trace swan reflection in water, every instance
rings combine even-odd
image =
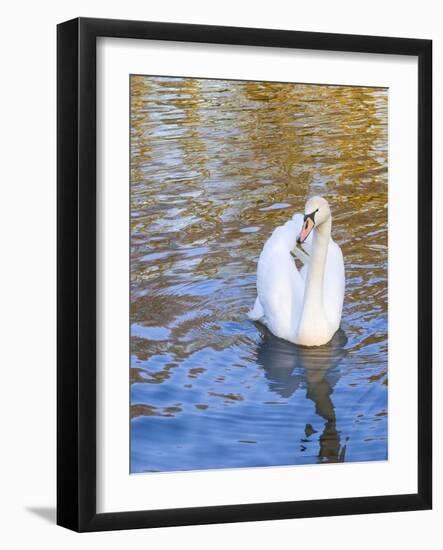
[[[347,340],[345,333],[340,329],[328,344],[320,347],[304,347],[295,345],[276,337],[265,328],[257,325],[261,333],[261,339],[257,351],[257,361],[263,368],[270,390],[285,399],[290,398],[298,388],[306,384],[306,397],[314,403],[316,414],[325,420],[323,431],[319,438],[320,449],[318,455],[318,462],[344,462],[346,446],[340,443],[340,435],[336,427],[336,415],[332,396],[334,387],[339,377],[339,373],[335,369],[347,353],[345,347]],[[315,431],[311,424],[306,424],[305,430],[306,438],[310,437]]]

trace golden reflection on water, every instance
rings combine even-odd
[[[322,365],[312,356],[303,362],[298,352],[284,351],[292,357],[283,400],[301,409],[314,400],[317,415],[325,420],[324,429],[317,432],[317,461],[345,459],[337,428],[339,405],[331,395],[335,384],[344,384],[355,393],[377,391],[369,405],[358,408],[346,394],[342,418],[359,424],[367,413],[375,423],[387,412],[387,90],[374,88],[131,76],[131,381],[133,385],[131,412],[134,419],[186,418],[187,426],[203,415],[223,435],[223,422],[232,414],[224,412],[218,423],[215,415],[238,406],[237,421],[247,431],[247,404],[259,402],[265,415],[272,405],[272,393],[282,397],[268,377],[282,353],[275,342],[266,349],[267,364],[262,361],[263,334],[245,317],[254,300],[256,261],[264,243],[274,228],[302,209],[307,196],[314,193],[326,196],[333,214],[333,237],[341,245],[345,260],[347,284],[342,326],[347,338],[346,355]],[[133,472],[154,469],[142,442],[150,440],[151,448],[162,447],[145,434],[148,427],[133,423]],[[386,455],[386,429],[370,438],[360,432],[353,456],[361,457],[366,439],[381,441]],[[343,369],[347,369],[333,384],[325,382],[328,369]],[[294,464],[310,453],[293,450]],[[261,442],[247,433],[236,442]],[[291,372],[301,369],[293,392]],[[201,467],[217,467],[218,462],[209,460]],[[306,394],[298,397],[298,386],[306,387]],[[257,464],[267,462],[261,454]]]

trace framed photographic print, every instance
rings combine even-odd
[[[77,531],[89,531],[428,509],[432,502],[431,264],[432,228],[431,84],[432,44],[427,40],[79,18],[58,25],[58,524]]]

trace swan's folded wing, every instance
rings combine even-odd
[[[258,296],[257,297],[254,306],[248,313],[248,316],[251,320],[256,321],[261,320],[264,316],[264,312]]]
[[[257,273],[257,289],[260,302],[263,309],[266,325],[274,335],[288,340],[292,338],[297,327],[303,300],[303,283],[294,261],[290,255],[289,250],[290,239],[294,240],[294,229],[288,221],[287,223],[276,230],[265,245],[259,259]]]

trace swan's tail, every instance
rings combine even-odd
[[[264,316],[264,311],[259,299],[259,297],[257,296],[253,309],[248,312],[248,316],[251,320],[256,321],[261,320]]]

